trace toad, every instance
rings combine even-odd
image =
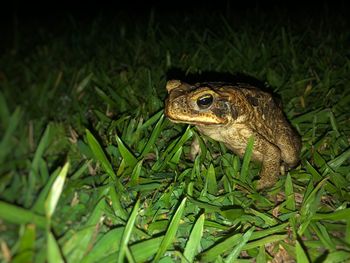
[[[281,106],[275,100],[271,94],[248,84],[228,84],[216,82],[200,83],[191,85],[179,80],[169,80],[166,85],[168,96],[165,105],[165,114],[172,122],[192,124],[196,126],[199,132],[217,141],[222,142],[231,150],[241,158],[244,154],[249,138],[253,135],[254,141],[252,159],[262,163],[257,189],[263,189],[271,187],[277,182],[280,171],[281,165],[291,168],[298,164],[301,147],[301,139],[284,116]]]

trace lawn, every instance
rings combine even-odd
[[[322,9],[322,14],[311,16],[294,16],[286,11],[265,13],[255,9],[242,12],[200,12],[166,15],[154,9],[137,17],[123,13],[86,19],[65,15],[55,22],[37,25],[19,17],[9,34],[0,59],[0,262],[268,262],[274,258],[274,262],[350,262],[350,95],[349,22],[343,17]],[[303,144],[300,165],[282,175],[273,189],[261,192],[254,189],[261,165],[250,161],[250,147],[242,160],[222,144],[201,136],[193,126],[171,123],[163,114],[166,81],[175,78],[191,81],[197,79],[212,81],[243,75],[261,82],[282,101],[285,114],[301,136]],[[201,152],[194,160],[189,157],[193,138],[199,139]]]

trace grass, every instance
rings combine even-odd
[[[283,14],[274,21],[252,11],[255,19],[243,22],[220,15],[205,21],[195,18],[192,23],[169,19],[166,23],[153,12],[145,23],[115,21],[100,17],[82,26],[73,19],[63,23],[63,31],[58,28],[55,34],[43,30],[39,37],[25,38],[27,31],[18,29],[15,44],[0,58],[0,115],[1,121],[0,164],[0,241],[1,247],[0,260],[4,262],[143,262],[252,262],[266,262],[276,255],[287,258],[286,254],[300,262],[344,262],[350,260],[350,177],[349,119],[350,115],[349,68],[346,25],[341,18],[330,24],[314,21],[307,27],[302,21],[284,20]],[[281,96],[286,114],[303,138],[303,146],[300,165],[280,178],[276,186],[267,193],[257,192],[253,183],[257,178],[259,166],[250,162],[249,153],[242,161],[222,145],[209,139],[205,144],[194,127],[170,123],[163,115],[166,81],[173,72],[204,77],[207,72],[247,74],[267,83],[270,89]],[[191,141],[199,138],[201,153],[193,162],[189,158]]]

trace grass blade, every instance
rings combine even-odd
[[[137,160],[135,156],[130,152],[128,148],[127,148],[119,137],[120,136],[116,136],[116,139],[120,153],[125,161],[127,166],[132,169],[133,169],[137,162]]]
[[[232,249],[233,246],[237,245],[240,240],[242,236],[242,234],[235,234],[222,241],[217,243],[213,246],[202,253],[200,255],[200,261],[207,262],[213,262],[220,254],[224,253],[229,250]]]
[[[41,191],[32,208],[32,212],[33,211],[40,214],[45,214],[45,202],[52,186],[60,172],[61,172],[61,168],[57,168],[50,176],[48,181],[44,187]]]
[[[144,156],[151,151],[152,148],[160,134],[162,129],[163,119],[164,121],[164,114],[162,114],[159,119],[151,134],[151,135],[144,148],[141,153],[141,156]]]
[[[160,245],[156,255],[154,259],[153,258],[153,262],[158,262],[159,260],[163,255],[166,251],[173,240],[176,234],[185,206],[186,201],[185,197],[180,204],[173,217],[169,225],[166,233]]]
[[[31,211],[11,204],[1,201],[0,202],[0,218],[6,221],[10,222],[14,224],[23,224],[32,223],[36,225],[41,228],[45,228],[46,226],[46,218]]]
[[[100,162],[105,171],[111,178],[116,179],[116,174],[115,174],[111,164],[107,158],[102,148],[96,139],[88,129],[86,129],[86,138],[89,146],[96,160]]]
[[[103,235],[93,247],[91,251],[85,256],[84,257],[81,263],[88,263],[97,262],[104,257],[109,254],[118,252],[120,247],[120,244],[115,241],[121,240],[124,231],[124,227],[118,227],[120,228],[115,228],[109,231]]]
[[[164,237],[163,235],[158,237],[146,240],[130,246],[131,253],[132,253],[136,262],[148,262],[150,258],[152,255],[156,254]]]
[[[296,258],[298,263],[309,263],[309,260],[303,248],[298,240],[296,240],[296,244],[295,248],[296,252]]]
[[[47,259],[49,263],[64,263],[63,257],[62,257],[60,249],[58,244],[55,238],[51,232],[52,231],[48,231],[47,234]]]
[[[226,262],[235,262],[245,244],[248,242],[252,234],[255,229],[255,227],[253,226],[242,236],[240,241],[241,241],[232,251],[229,255],[225,261]]]
[[[213,164],[211,163],[207,171],[206,180],[207,187],[210,194],[215,195],[218,193],[217,183],[216,179],[215,170]]]
[[[124,260],[124,258],[128,244],[132,230],[134,226],[135,221],[138,213],[140,202],[140,200],[138,199],[135,205],[125,227],[121,240],[120,244],[120,248],[118,256],[117,262],[122,263]]]
[[[52,186],[45,203],[45,209],[47,218],[51,218],[54,212],[60,196],[61,195],[66,176],[68,172],[69,166],[69,162],[67,162],[62,169],[55,180]]]
[[[192,230],[188,240],[185,247],[184,254],[185,258],[189,261],[187,262],[193,262],[194,258],[198,253],[198,251],[203,233],[203,228],[205,219],[205,215],[201,214],[199,218],[197,220]]]

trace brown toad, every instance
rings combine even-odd
[[[279,176],[281,161],[290,168],[298,164],[301,145],[301,141],[299,136],[293,129],[284,116],[281,108],[274,100],[270,94],[259,89],[245,84],[240,84],[234,85],[219,83],[199,83],[192,85],[176,80],[169,80],[166,86],[169,95],[166,101],[165,110],[166,115],[172,122],[181,123],[194,124],[201,133],[215,140],[222,142],[235,153],[241,157],[243,156],[247,145],[248,140],[252,135],[254,138],[254,145],[252,159],[262,163],[262,167],[260,173],[261,178],[258,183],[258,189],[268,188],[275,184]]]

